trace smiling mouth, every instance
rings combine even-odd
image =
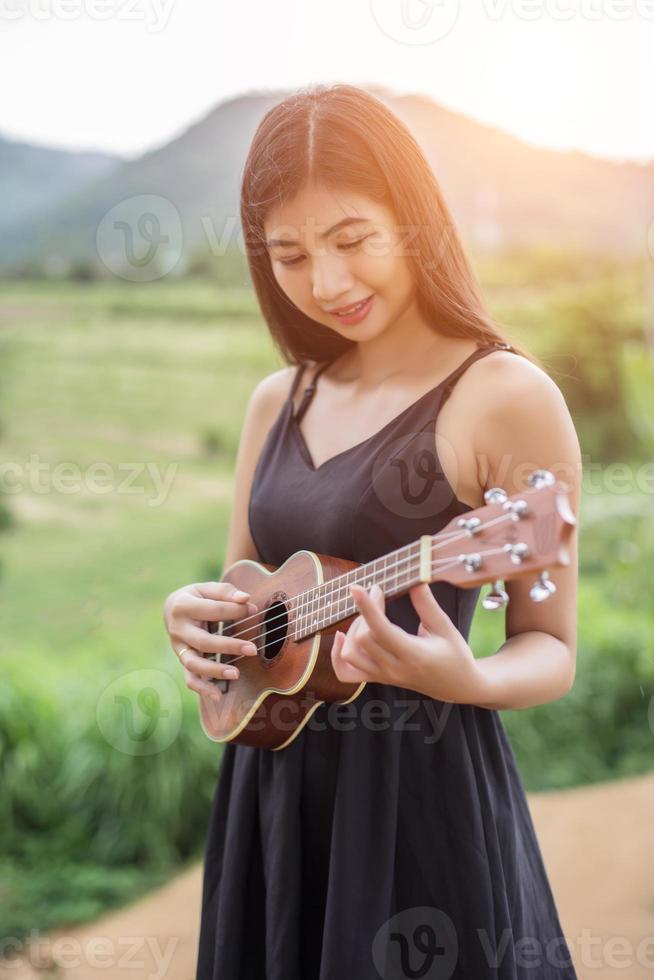
[[[349,307],[344,307],[337,310],[327,311],[337,316],[352,315],[365,306],[371,298],[373,294],[371,294],[361,301]]]

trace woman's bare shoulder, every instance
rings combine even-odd
[[[252,391],[248,407],[248,411],[253,413],[264,426],[268,420],[271,425],[289,396],[294,380],[299,369],[299,365],[291,364],[277,370],[262,378],[256,385]],[[300,383],[306,375],[306,367],[300,379]]]
[[[519,486],[517,468],[542,467],[574,471],[576,480],[580,457],[580,448],[573,421],[562,391],[546,371],[529,359],[508,351],[495,351],[473,363],[460,380],[464,382],[458,393],[465,411],[457,414],[464,432],[463,443],[472,450],[481,485],[487,485],[488,470],[503,469],[509,492],[517,492],[525,487]]]
[[[297,365],[287,365],[267,375],[259,380],[252,391],[251,400],[262,407],[280,406],[288,395],[297,369]]]
[[[461,379],[467,389],[466,396],[474,395],[474,403],[486,414],[495,410],[504,410],[508,406],[516,407],[525,396],[531,401],[543,398],[548,403],[555,401],[561,402],[563,398],[562,393],[550,375],[537,364],[525,357],[510,351],[496,350],[473,362]]]
[[[489,485],[489,470],[501,465],[506,479],[514,457],[523,456],[527,446],[535,459],[551,457],[555,447],[542,444],[545,434],[558,435],[560,452],[568,457],[575,456],[574,427],[563,396],[555,382],[543,369],[528,358],[511,351],[496,350],[475,360],[460,376],[440,414],[436,431],[441,437],[439,447],[445,467],[451,455],[452,473],[457,482],[458,497],[473,506],[482,506],[484,489]]]

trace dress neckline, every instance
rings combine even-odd
[[[461,371],[466,367],[471,359],[476,358],[480,351],[490,351],[496,349],[513,349],[510,345],[497,343],[486,347],[477,347],[463,362],[441,381],[425,392],[416,400],[388,421],[385,425],[365,439],[329,457],[317,467],[295,416],[295,411],[292,396],[287,401],[290,425],[299,447],[301,455],[308,469],[314,473],[318,473],[329,465],[368,445],[376,439],[385,434],[389,429],[449,382]]]
[[[370,436],[356,444],[341,451],[323,461],[320,465],[316,466],[303,434],[294,413],[291,410],[291,425],[300,447],[302,457],[309,468],[313,472],[318,472],[334,461],[339,459],[367,445],[390,429],[392,425],[398,422],[413,409],[423,402],[428,396],[433,394],[442,384],[442,382],[425,393],[386,423],[383,427],[375,432]],[[291,409],[294,407],[291,401]]]

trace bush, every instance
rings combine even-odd
[[[132,704],[146,692],[137,670],[109,682],[105,708],[93,698],[87,703],[71,702],[60,691],[58,696],[37,685],[28,667],[16,665],[0,691],[0,774],[3,790],[0,800],[0,851],[3,855],[0,911],[0,936],[25,935],[29,929],[86,921],[97,916],[105,907],[121,903],[168,876],[188,859],[199,856],[205,839],[210,801],[215,788],[221,749],[204,735],[199,722],[197,700],[170,678],[168,689],[178,690],[180,707],[171,741],[165,725],[154,726],[154,744],[149,744],[147,754],[138,754],[138,743],[130,742],[131,751],[125,751],[125,702]],[[67,889],[61,889],[62,873],[66,875]]]

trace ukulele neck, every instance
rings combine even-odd
[[[434,581],[432,551],[434,538],[430,535],[425,535],[414,542],[333,578],[322,584],[304,592],[294,598],[295,614],[295,627],[294,638],[298,640],[310,636],[353,615],[357,614],[358,610],[350,591],[351,584],[357,584],[368,590],[375,584],[379,585],[386,598],[393,598],[405,593],[412,587],[421,583]]]
[[[292,598],[295,623],[295,639],[302,639],[358,613],[350,588],[353,583],[368,590],[375,584],[379,585],[386,598],[393,598],[407,592],[416,585],[444,580],[464,588],[511,579],[530,571],[540,572],[549,565],[566,566],[570,563],[570,541],[577,521],[570,504],[568,485],[556,480],[548,470],[536,470],[529,479],[532,488],[509,498],[500,487],[485,492],[486,505],[462,516],[434,535],[425,534],[413,542],[365,564],[360,565]],[[529,593],[533,601],[540,601],[555,590],[550,586],[546,590],[540,580]]]

